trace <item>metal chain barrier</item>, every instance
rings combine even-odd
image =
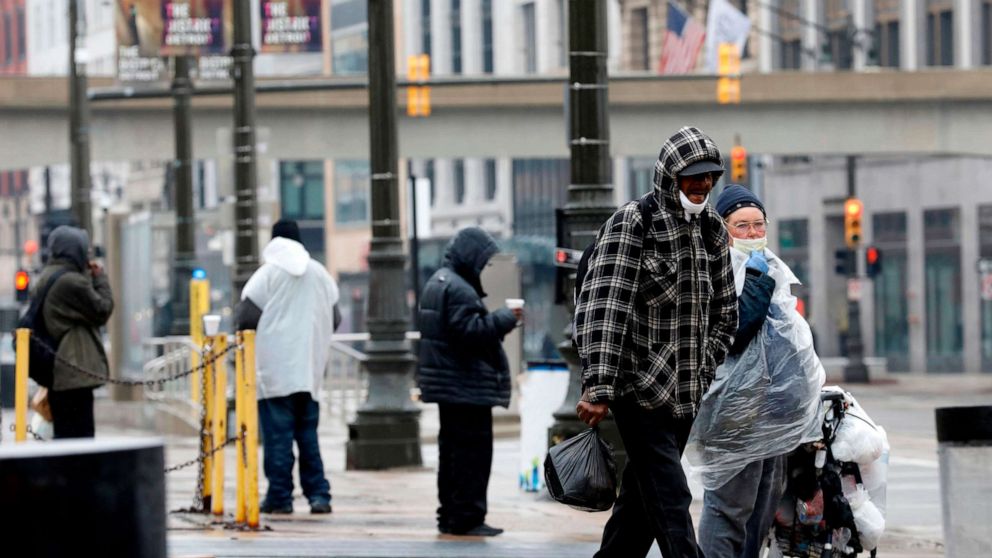
[[[198,365],[170,376],[145,380],[127,380],[110,378],[87,370],[59,356],[55,350],[32,332],[30,337],[41,349],[53,356],[56,362],[68,367],[76,372],[105,383],[128,386],[144,386],[149,387],[156,386],[161,388],[164,384],[191,375],[195,372],[204,370],[209,366],[240,347],[236,344],[231,344],[224,351],[215,354],[204,360]]]
[[[230,445],[244,439],[244,434],[232,438],[228,438],[223,442],[209,451],[201,451],[198,456],[185,462],[169,467],[164,470],[166,474],[190,467],[195,464],[202,464],[207,457],[211,457],[225,448]],[[198,485],[197,496],[194,497],[195,500],[199,500],[199,496],[202,492],[202,473]],[[199,503],[202,507],[202,502],[194,501],[194,508]]]
[[[32,436],[35,441],[43,441],[41,442],[48,441],[43,437],[33,431],[30,425],[27,425],[26,428],[27,433]],[[11,424],[9,430],[11,432],[16,432],[16,424]]]

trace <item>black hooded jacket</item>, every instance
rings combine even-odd
[[[490,235],[481,229],[473,227],[462,230],[448,245],[442,267],[429,279],[422,292],[418,317],[421,336],[419,384],[423,402],[507,407],[510,399],[511,385],[508,362],[501,344],[504,336],[516,327],[516,318],[509,309],[503,308],[489,313],[482,302],[483,292],[480,275],[488,261],[499,249]]]

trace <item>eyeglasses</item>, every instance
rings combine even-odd
[[[765,232],[768,222],[767,220],[760,220],[762,221],[750,222],[744,222],[733,224],[727,224],[728,228],[733,229],[735,233],[742,235],[747,234],[750,229],[753,229],[755,232],[760,234]]]

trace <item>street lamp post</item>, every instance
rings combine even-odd
[[[87,79],[85,69],[86,48],[80,48],[85,40],[85,19],[80,17],[80,4],[83,0],[69,0],[69,46],[70,126],[71,195],[73,215],[79,227],[87,231],[92,239],[92,217],[89,131],[90,121],[90,111],[87,93]]]
[[[403,245],[400,226],[397,144],[393,5],[392,0],[368,0],[369,39],[369,113],[371,156],[371,175],[372,237],[369,257],[369,286],[368,327],[371,337],[367,350],[368,359],[365,364],[369,375],[368,399],[359,410],[355,422],[349,425],[349,441],[347,447],[347,468],[352,469],[378,469],[422,464],[419,436],[419,411],[411,401],[410,390],[415,360],[405,335],[409,320],[409,310],[406,298],[404,266],[407,260]]]
[[[599,227],[613,214],[614,206],[609,140],[607,68],[608,43],[607,30],[607,0],[569,0],[568,22],[569,28],[569,105],[571,176],[564,213],[562,237],[569,248],[582,250],[596,239]],[[569,366],[569,384],[565,402],[554,414],[555,422],[549,430],[549,445],[553,445],[578,433],[587,427],[577,418],[576,409],[581,393],[581,366],[578,354],[572,346],[570,326],[566,331],[566,339],[557,347]],[[600,424],[600,432],[618,449],[622,448],[614,423],[609,419]],[[574,314],[574,302],[571,294],[574,284],[574,275],[566,287],[567,291],[565,298],[570,314]],[[625,454],[618,452],[618,464],[623,463]]]
[[[232,75],[234,82],[234,130],[235,190],[236,194],[235,223],[236,235],[235,242],[234,301],[240,300],[240,291],[258,266],[257,210],[256,189],[255,102],[255,84],[253,68],[254,50],[251,41],[251,2],[247,0],[234,0],[234,43],[232,49]]]
[[[191,110],[192,83],[190,77],[191,58],[187,56],[175,56],[174,61],[174,78],[172,84],[174,99],[174,134],[176,155],[173,165],[174,187],[174,207],[176,222],[172,272],[172,314],[171,335],[189,335],[189,282],[196,259],[195,240],[195,219],[193,205],[192,164]]]

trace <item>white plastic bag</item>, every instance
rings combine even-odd
[[[38,412],[34,412],[32,415],[30,426],[32,432],[38,437],[46,441],[53,439],[53,423],[47,420]]]
[[[884,428],[878,426],[879,430],[882,434],[884,441],[882,454],[879,458],[869,464],[859,465],[861,475],[863,484],[869,495],[871,500],[875,505],[884,518],[886,513],[887,493],[887,473],[890,448]]]
[[[790,452],[803,443],[814,441],[822,437],[820,392],[825,374],[813,347],[809,326],[796,310],[796,300],[790,291],[791,284],[798,282],[785,263],[766,250],[769,262],[769,274],[777,281],[767,319],[757,335],[740,355],[729,358],[718,368],[714,381],[702,401],[685,452],[692,473],[708,491],[722,486],[751,463]],[[745,273],[744,263],[738,251],[732,249],[735,280]],[[738,295],[744,284],[739,280]]]
[[[862,465],[867,465],[873,463],[881,457],[887,442],[884,430],[877,426],[864,410],[849,393],[844,393],[848,406],[846,414],[839,426],[834,440],[831,445],[831,450],[835,459],[845,462],[853,462]]]

